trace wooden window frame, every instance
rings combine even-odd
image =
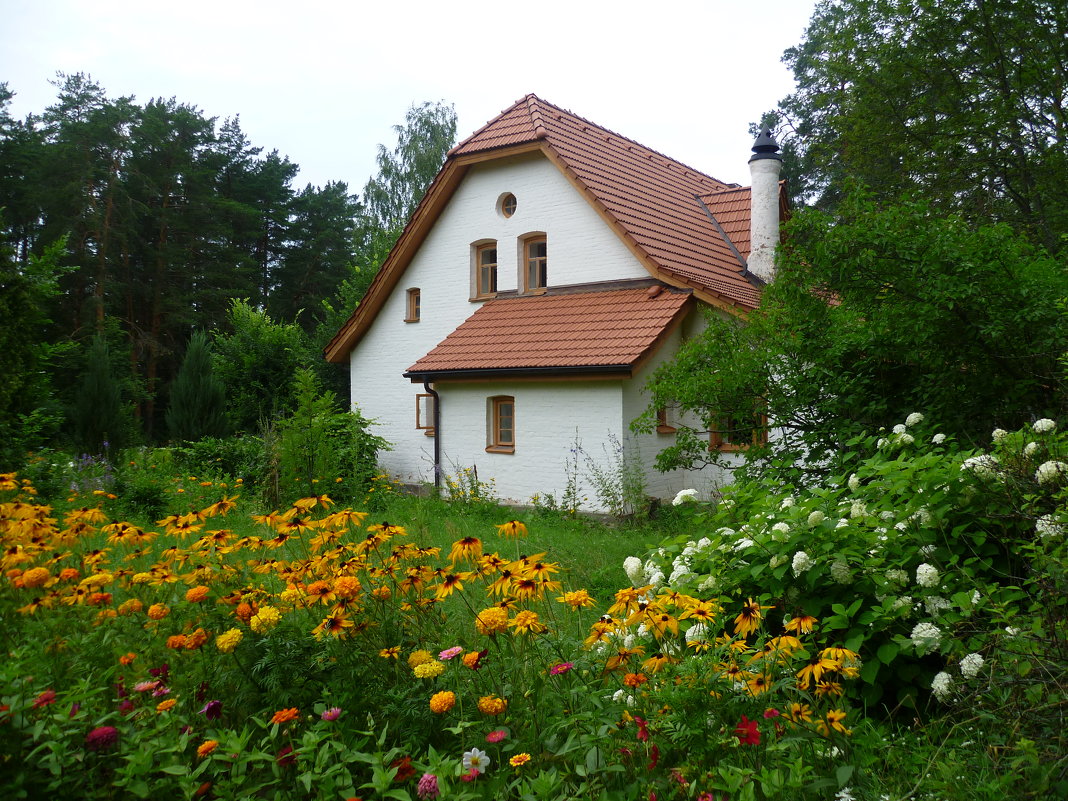
[[[500,214],[506,219],[511,218],[515,213],[518,207],[518,203],[514,194],[510,192],[505,194],[501,197],[500,206]]]
[[[670,421],[667,407],[661,407],[657,409],[657,423],[655,431],[659,434],[672,434],[677,433],[677,429]]]
[[[476,245],[474,251],[474,299],[492,298],[496,296],[499,279],[499,256],[497,252],[497,243],[493,241]],[[494,262],[483,265],[483,254],[492,250],[494,254]],[[492,268],[492,282],[483,281],[483,267]],[[492,283],[492,288],[485,286],[486,283]]]
[[[434,415],[434,407],[435,399],[432,394],[424,393],[420,393],[416,395],[416,426],[417,430],[423,430],[426,436],[435,436]]]
[[[421,292],[419,288],[411,288],[407,290],[406,303],[406,316],[404,321],[407,323],[419,322],[421,313]]]
[[[540,293],[545,291],[547,287],[547,237],[543,234],[527,236],[522,241],[522,285],[525,293]],[[537,245],[545,245],[545,256],[531,256],[531,249]],[[541,284],[539,285],[530,280],[534,271],[540,272]]]
[[[487,452],[496,453],[515,453],[515,400],[513,396],[493,396],[488,399]],[[511,424],[506,427],[502,426],[502,419],[508,419]],[[502,415],[502,410],[505,406],[509,409],[506,416]],[[510,435],[505,434],[510,431]]]
[[[751,441],[743,443],[732,442],[724,437],[722,429],[713,429],[709,431],[709,449],[722,452],[739,452],[747,450],[751,447],[766,444],[767,440],[768,420],[767,415],[761,412],[755,412],[753,430]],[[731,419],[725,417],[726,427],[730,429]]]

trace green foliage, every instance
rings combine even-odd
[[[310,365],[312,358],[305,335],[298,325],[276,322],[266,313],[255,308],[245,300],[233,300],[227,317],[232,332],[216,334],[214,342],[215,356],[215,373],[228,392],[227,404],[232,430],[245,434],[258,432],[262,423],[291,412],[295,405],[293,382],[298,370]]]
[[[94,335],[85,355],[85,371],[71,410],[72,435],[77,446],[82,452],[90,454],[101,454],[112,448],[120,448],[125,444],[129,423],[123,402],[120,384],[114,375],[108,342],[102,334]]]
[[[800,197],[815,199],[823,209],[838,205],[849,180],[857,180],[874,188],[885,202],[909,193],[920,193],[941,213],[957,212],[974,221],[1004,221],[1052,250],[1063,249],[1068,231],[1068,189],[1061,177],[1068,171],[1068,113],[1064,105],[1068,84],[1062,65],[1068,61],[1068,6],[1054,0],[987,2],[980,0],[828,0],[818,5],[801,44],[787,51],[784,60],[792,68],[798,88],[779,105],[791,184]]]
[[[769,469],[789,480],[796,469],[824,475],[861,432],[895,424],[915,408],[924,408],[949,434],[972,444],[982,441],[991,422],[1009,429],[1035,417],[1063,414],[1067,396],[1059,360],[1068,349],[1068,326],[1058,300],[1068,296],[1068,268],[1002,225],[970,226],[957,217],[936,217],[925,202],[880,207],[859,192],[843,204],[835,217],[813,210],[800,211],[787,225],[787,239],[779,254],[777,279],[765,291],[761,307],[742,324],[719,318],[710,318],[706,332],[686,343],[673,363],[659,370],[651,381],[652,403],[638,425],[645,430],[655,425],[655,408],[675,405],[695,414],[705,432],[722,413],[751,416],[755,397],[774,427],[768,447],[749,450],[750,460],[771,459],[757,469]],[[698,464],[711,459],[701,427],[682,427],[677,443],[660,457],[660,466]]]
[[[195,332],[191,338],[184,358],[170,392],[170,404],[166,416],[169,433],[173,439],[192,441],[207,437],[220,437],[226,433],[226,406],[224,386],[214,374],[209,338],[202,332]]]
[[[389,447],[384,439],[370,433],[372,422],[362,417],[357,409],[350,413],[337,411],[335,396],[330,392],[321,392],[313,374],[307,370],[298,370],[294,382],[295,408],[292,415],[277,423],[280,484],[285,497],[312,496],[329,493],[345,499],[361,496],[369,486],[371,477],[377,472],[377,458],[379,451]]]

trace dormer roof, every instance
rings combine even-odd
[[[653,277],[673,286],[691,289],[697,298],[735,314],[743,314],[759,305],[762,283],[747,273],[745,263],[749,248],[749,189],[716,179],[532,95],[526,95],[451,150],[444,165],[352,316],[325,349],[328,360],[342,362],[376,315],[469,166],[536,150],[555,164],[617,234]]]

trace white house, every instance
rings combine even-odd
[[[702,325],[701,307],[740,316],[755,308],[773,271],[772,258],[784,206],[776,144],[765,132],[753,147],[753,189],[723,183],[529,94],[454,148],[355,312],[325,350],[329,361],[350,364],[351,399],[394,447],[381,456],[382,467],[406,483],[428,482],[472,468],[505,501],[524,504],[535,495],[563,500],[580,444],[578,482],[588,510],[603,508],[590,476],[616,472],[619,445],[628,464],[645,474],[645,494],[667,499],[686,487],[707,488],[725,479],[713,471],[660,473],[652,467],[655,454],[672,441],[669,418],[650,436],[631,435],[628,424],[648,406],[643,387],[653,370]],[[710,447],[738,448],[710,431]]]

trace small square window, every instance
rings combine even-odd
[[[660,434],[667,434],[676,433],[677,429],[672,423],[672,418],[667,407],[662,407],[657,410],[657,421],[656,432]]]
[[[515,409],[514,398],[510,396],[498,396],[489,398],[487,442],[487,451],[491,452],[512,453],[515,449]]]
[[[416,322],[420,320],[421,306],[421,294],[419,288],[412,288],[407,291],[406,315],[405,322]]]
[[[723,415],[715,421],[715,427],[710,432],[710,449],[728,452],[745,450],[752,446],[765,444],[767,440],[767,416],[761,413],[755,413],[751,415]]]

